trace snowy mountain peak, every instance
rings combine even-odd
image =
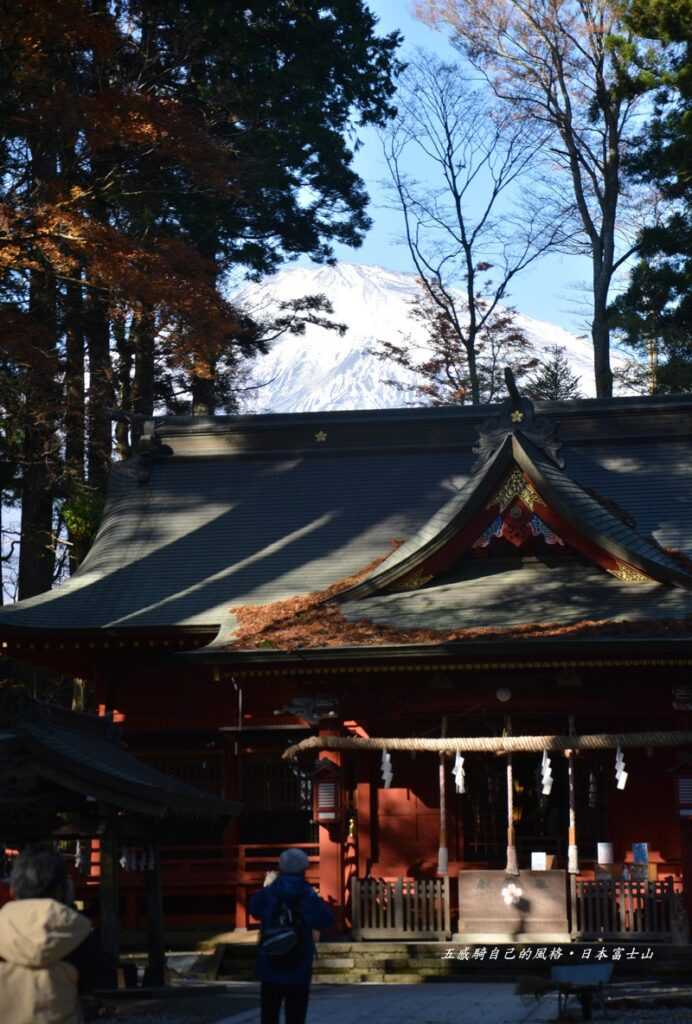
[[[264,317],[276,311],[281,302],[323,292],[332,303],[335,320],[348,326],[345,336],[310,324],[302,336],[284,336],[275,342],[270,352],[257,360],[252,369],[252,384],[271,382],[257,391],[248,412],[291,412],[402,407],[407,404],[407,395],[384,381],[391,378],[410,384],[413,376],[401,368],[381,362],[368,351],[385,338],[399,343],[408,337],[421,339],[421,326],[410,318],[411,305],[420,294],[416,276],[379,267],[341,262],[333,266],[287,268],[257,284],[247,284],[232,297],[250,312]],[[519,314],[516,318],[539,354],[556,343],[565,348],[572,370],[580,376],[583,395],[593,395],[593,359],[590,341],[576,337],[560,327]]]

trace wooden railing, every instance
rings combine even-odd
[[[235,855],[233,870],[235,897],[235,912],[234,925],[236,930],[246,930],[250,925],[250,919],[247,907],[248,894],[263,885],[267,872],[276,871],[279,855],[286,848],[285,844],[241,844],[234,847]],[[307,881],[314,886],[318,886],[319,878],[319,844],[314,843],[304,844],[291,844],[292,848],[302,849],[309,858],[309,866],[305,876]]]
[[[233,867],[238,879],[243,881],[263,883],[266,873],[272,871],[276,871],[279,857],[282,851],[289,845],[293,848],[304,850],[309,860],[309,867],[305,877],[312,884],[317,884],[319,871],[319,844],[315,843],[276,844],[265,844],[249,843],[236,845],[230,848],[233,852]]]
[[[579,937],[585,939],[608,938],[653,939],[671,941],[675,927],[676,916],[679,912],[680,896],[675,892],[673,879],[658,881],[608,880],[577,881],[577,925]]]
[[[248,895],[263,885],[268,872],[276,870],[279,855],[289,844],[226,844],[206,844],[166,845],[161,848],[163,884],[169,899],[163,901],[168,926],[181,926],[218,918],[220,922],[227,921],[226,927],[247,929],[251,923],[247,909]],[[127,928],[136,929],[144,913],[144,876],[140,870],[120,872],[124,923]],[[310,863],[305,879],[317,887],[319,879],[319,844],[291,844],[305,851]],[[82,888],[98,886],[98,878],[82,879]],[[86,900],[90,895],[85,891],[82,895]],[[213,912],[209,905],[213,898]],[[173,903],[178,909],[170,909]]]
[[[386,938],[417,939],[446,939],[451,935],[450,884],[448,877],[440,879],[396,879],[392,881],[368,878],[364,879],[353,878],[351,885],[351,908],[353,936],[355,940]]]

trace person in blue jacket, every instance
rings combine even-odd
[[[281,1005],[285,1005],[285,1024],[304,1024],[306,1019],[315,948],[312,930],[323,930],[333,925],[334,915],[328,904],[319,897],[304,876],[310,860],[301,849],[290,849],[283,852],[279,859],[279,875],[271,884],[252,895],[249,904],[249,913],[260,921],[263,929],[270,927],[282,903],[297,910],[297,926],[301,934],[297,953],[287,958],[269,956],[260,943],[257,960],[257,975],[261,983],[261,1024],[279,1024]]]

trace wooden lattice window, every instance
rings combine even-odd
[[[279,754],[275,755],[266,752],[260,754],[244,754],[241,771],[241,799],[244,806],[251,809],[256,813],[267,813],[297,811],[311,813],[312,809],[312,778],[309,771],[298,765],[282,761]]]

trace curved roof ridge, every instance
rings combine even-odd
[[[562,460],[558,454],[559,443],[555,424],[536,422],[532,403],[514,394],[503,408],[503,416],[489,424],[489,430],[482,436],[476,470],[457,493],[436,512],[406,543],[362,581],[333,598],[340,604],[364,599],[391,587],[412,573],[438,551],[484,507],[513,464],[523,471],[535,486],[545,504],[552,509],[580,535],[617,560],[633,567],[654,581],[692,589],[692,574],[648,538],[618,517],[565,472]]]
[[[339,602],[361,599],[392,585],[407,575],[438,550],[455,534],[465,526],[473,516],[481,510],[486,499],[501,482],[509,468],[512,458],[511,438],[506,436],[492,456],[469,478],[455,495],[450,499],[407,541],[360,583],[340,593],[335,599]]]
[[[541,452],[529,439],[519,433],[513,437],[513,454],[518,466],[530,479],[547,505],[579,533],[610,555],[634,567],[653,580],[692,589],[692,574],[670,556],[653,541],[617,516]]]

